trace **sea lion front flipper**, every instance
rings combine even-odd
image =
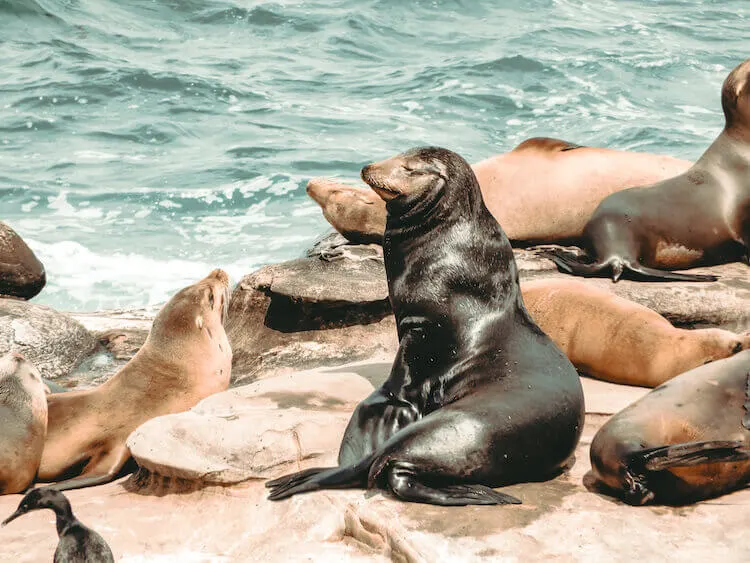
[[[343,467],[325,468],[314,468],[288,475],[266,482],[265,487],[272,489],[268,497],[269,500],[282,500],[296,494],[324,489],[343,489],[364,487],[367,483],[368,470],[375,458],[371,454],[355,465]]]
[[[444,506],[489,505],[516,504],[522,504],[521,499],[496,491],[488,486],[477,484],[465,484],[445,485],[438,487],[432,487],[418,480],[411,464],[396,463],[388,471],[388,482],[393,493],[402,500]]]
[[[47,488],[58,491],[62,491],[90,487],[108,483],[113,481],[133,471],[135,463],[131,464],[126,463],[131,459],[129,450],[124,446],[103,456],[89,462],[85,467],[81,476],[51,484]]]
[[[631,454],[628,465],[641,468],[647,471],[659,471],[673,467],[693,466],[702,464],[741,461],[750,459],[750,449],[743,440],[729,441],[716,441],[692,442],[645,449]]]

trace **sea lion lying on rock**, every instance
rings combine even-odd
[[[229,387],[232,352],[223,326],[229,295],[229,278],[223,270],[214,270],[205,278],[179,291],[157,314],[145,344],[122,369],[102,385],[90,390],[48,395],[49,417],[48,431],[37,480],[46,482],[59,481],[52,488],[63,490],[105,483],[115,478],[131,455],[125,443],[131,432],[148,420],[158,416],[187,410],[206,397]]]
[[[750,349],[729,358],[698,367],[668,381],[611,418],[595,435],[590,449],[592,472],[586,479],[588,485],[621,498],[628,503],[638,505],[650,503],[683,504],[721,495],[746,485],[750,480],[750,384]]]
[[[714,328],[689,330],[677,328],[653,310],[581,281],[573,279],[544,279],[523,282],[521,286],[524,302],[533,319],[545,333],[549,335],[579,370],[593,377],[615,383],[654,387],[686,371],[709,362],[729,357],[750,347],[750,333],[739,335],[729,331]]]
[[[540,253],[555,262],[561,271],[579,276],[611,277],[615,282],[623,275],[638,280],[663,281],[715,281],[717,276],[666,271],[742,260],[750,265],[750,58],[733,69],[722,86],[722,105],[725,116],[725,127],[714,142],[690,169],[676,177],[648,186],[631,188],[608,196],[598,206],[584,228],[583,239],[587,256],[580,258],[560,249]]]
[[[523,305],[518,283],[518,274],[510,243],[483,201],[479,185],[468,163],[456,154],[441,148],[419,148],[364,168],[361,176],[387,204],[388,220],[383,242],[390,299],[396,318],[400,346],[388,380],[355,409],[340,446],[339,467],[312,469],[270,481],[270,499],[279,500],[303,492],[332,488],[383,487],[402,500],[442,505],[500,504],[521,502],[490,487],[517,482],[549,478],[560,471],[576,447],[584,422],[583,394],[578,375],[569,360],[533,322]]]
[[[530,138],[510,151],[476,163],[472,167],[480,185],[485,203],[512,242],[525,243],[545,243],[573,241],[581,236],[585,225],[595,208],[606,196],[623,189],[655,182],[681,174],[691,166],[690,162],[662,155],[579,146],[562,140],[547,138]],[[321,178],[314,178],[308,183],[307,192],[321,207],[328,222],[353,243],[381,242],[386,222],[386,205],[372,191]]]

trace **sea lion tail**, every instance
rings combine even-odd
[[[742,461],[750,459],[750,449],[744,441],[724,441],[717,440],[711,441],[692,442],[652,448],[632,453],[629,465],[639,466],[648,471],[658,471],[674,467],[691,466],[712,463],[720,463]]]
[[[269,500],[282,500],[297,494],[324,489],[340,489],[364,487],[367,483],[368,471],[374,460],[374,456],[370,455],[357,464],[343,467],[325,468],[314,468],[291,474],[266,482],[265,487],[272,489],[268,497]]]
[[[687,274],[651,268],[614,256],[603,262],[586,263],[583,259],[570,252],[558,248],[541,250],[535,254],[549,259],[555,263],[561,272],[582,277],[610,277],[615,283],[628,271],[632,277],[640,281],[666,282],[671,281],[696,282],[710,282],[718,280],[718,276],[707,274]]]

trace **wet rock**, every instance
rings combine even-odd
[[[384,273],[381,248],[377,245],[325,247],[308,257],[265,267],[243,278],[235,288],[230,301],[226,328],[233,351],[233,385],[292,370],[346,363],[383,354],[390,354],[398,347],[394,319],[390,312],[387,284]]]
[[[155,418],[141,426],[129,437],[127,444],[139,466],[148,471],[166,477],[199,482],[205,484],[233,484],[251,479],[270,478],[309,467],[323,455],[337,451],[344,431],[354,407],[374,389],[370,383],[353,373],[300,372],[271,378],[209,397],[187,412]]]
[[[46,283],[46,275],[44,267],[20,236],[8,225],[0,221],[0,296],[10,296],[25,299],[30,299],[39,293]]]
[[[0,299],[0,356],[10,351],[20,353],[37,367],[45,378],[56,379],[68,375],[86,358],[95,351],[97,342],[93,335],[73,318],[48,307],[11,299]]]

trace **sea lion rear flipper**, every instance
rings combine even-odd
[[[604,262],[584,263],[581,258],[570,252],[556,248],[538,251],[536,255],[550,259],[555,263],[561,272],[582,277],[610,277],[616,283],[625,272],[630,272],[635,275],[633,277],[641,281],[664,281],[709,282],[718,280],[718,276],[699,274],[686,274],[651,268],[642,265],[629,263],[616,256],[611,258]]]
[[[679,467],[713,463],[741,461],[750,459],[750,449],[744,441],[720,441],[709,441],[685,443],[646,449],[630,454],[629,466],[642,468],[648,471],[659,471],[673,467]]]
[[[418,480],[410,465],[395,463],[388,471],[388,482],[393,493],[402,500],[444,506],[488,505],[521,504],[521,499],[502,493],[482,484],[465,484],[445,485],[438,487],[430,486]]]

